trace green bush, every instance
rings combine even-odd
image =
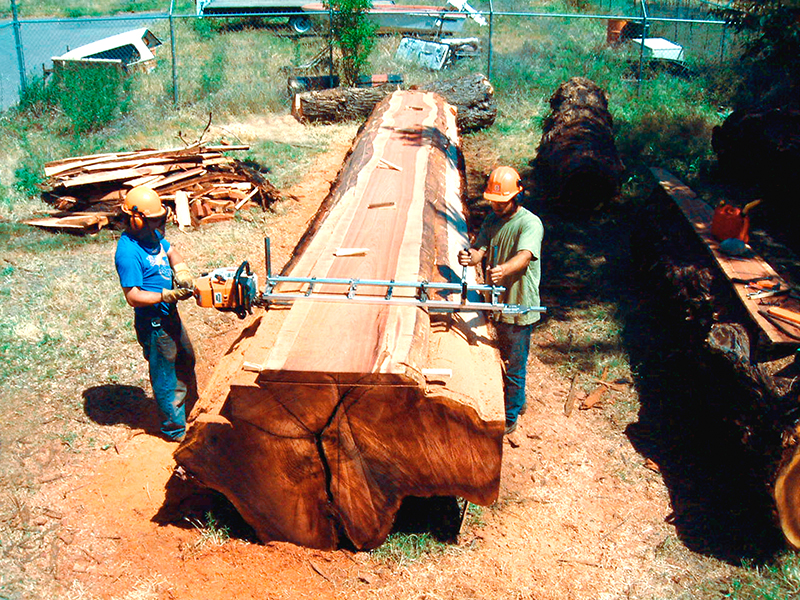
[[[226,57],[224,47],[216,45],[210,58],[202,64],[199,91],[200,99],[211,96],[219,92],[225,87],[227,82],[226,67]]]
[[[370,54],[375,43],[376,25],[368,21],[367,13],[372,6],[371,0],[324,0],[325,9],[333,9],[332,22],[332,33],[334,40],[342,55],[340,75],[345,85],[354,85],[362,70],[368,66]]]
[[[83,63],[66,66],[55,71],[53,84],[58,91],[58,102],[61,109],[70,122],[72,133],[79,135],[101,129],[128,112],[130,101],[131,80],[119,66],[100,63],[92,66]]]

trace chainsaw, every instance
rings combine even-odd
[[[420,281],[414,282],[345,278],[301,277],[277,276],[272,274],[269,237],[265,241],[266,284],[263,291],[259,292],[258,277],[251,269],[248,261],[244,261],[237,267],[218,268],[202,275],[195,280],[194,296],[198,306],[236,314],[241,319],[252,313],[253,306],[267,308],[307,300],[322,302],[340,302],[401,305],[422,307],[434,311],[452,312],[465,311],[489,311],[507,314],[524,314],[528,312],[545,312],[545,307],[531,307],[500,302],[500,296],[507,288],[494,285],[468,284],[466,277],[466,267],[462,272],[461,283]],[[281,284],[290,284],[301,289],[295,292],[278,292],[275,287]],[[319,285],[331,289],[339,289],[339,292],[319,292]],[[395,295],[398,290],[413,290],[413,295]],[[486,297],[485,301],[469,300],[476,293]],[[457,295],[457,299],[446,299],[450,294]],[[371,293],[364,293],[366,287]]]

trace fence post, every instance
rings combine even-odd
[[[723,25],[721,39],[720,60],[720,64],[724,63],[724,59],[726,43],[727,21]]]
[[[178,81],[177,74],[177,66],[176,45],[173,16],[174,0],[171,0],[169,13],[170,35],[171,43],[172,65],[173,102],[174,106],[177,106],[179,101]]]
[[[13,20],[13,28],[15,40],[17,58],[20,82],[20,92],[24,93],[27,87],[26,82],[26,71],[25,67],[23,49],[21,41],[20,28],[20,24],[18,18],[16,0],[11,0],[11,4]]]
[[[333,29],[333,8],[331,5],[329,8],[329,17],[328,38],[329,60],[329,77],[328,84],[333,88],[334,74]]]
[[[490,3],[489,10],[490,10],[489,17],[489,36],[488,45],[487,68],[487,79],[491,82],[492,74],[493,34],[493,17],[494,13],[493,6],[493,0],[490,0],[489,5]]]
[[[642,80],[642,74],[644,55],[645,41],[647,37],[648,30],[646,0],[641,0],[642,14],[642,27],[640,51],[637,79],[637,93],[638,95]]]

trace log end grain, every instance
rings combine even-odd
[[[774,492],[776,505],[781,528],[788,542],[796,549],[800,549],[800,444],[795,448],[794,455],[788,463],[780,472],[776,481]]]

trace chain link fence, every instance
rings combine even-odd
[[[703,6],[683,0],[654,3],[602,0],[595,14],[548,12],[516,12],[513,0],[491,0],[483,10],[484,26],[468,13],[452,11],[436,15],[397,11],[380,17],[381,30],[370,58],[371,73],[401,74],[406,85],[480,72],[495,80],[551,81],[581,74],[591,78],[600,69],[617,69],[616,76],[641,83],[650,75],[646,66],[657,64],[688,73],[737,59],[741,37]],[[148,28],[163,44],[154,50],[157,60],[143,68],[137,84],[152,101],[188,105],[207,101],[218,109],[236,112],[286,110],[292,90],[287,88],[290,77],[320,77],[336,75],[338,57],[331,44],[330,15],[319,6],[319,10],[305,13],[255,13],[212,16],[156,14],[76,19],[29,19],[0,24],[0,111],[16,104],[27,86],[49,76],[55,57],[84,44],[137,28]],[[646,37],[666,40],[666,47],[682,53],[659,59],[658,50],[640,42],[644,30]],[[439,43],[454,39],[441,68],[429,69]],[[398,52],[403,44],[412,46],[412,60],[403,60]],[[436,42],[428,47],[419,41],[404,42],[404,38]]]

